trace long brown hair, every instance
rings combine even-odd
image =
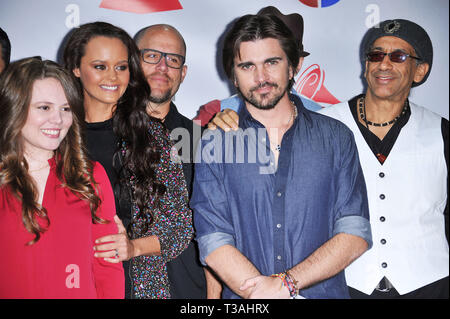
[[[140,229],[141,234],[145,233],[154,219],[153,211],[148,204],[152,201],[158,206],[166,191],[165,185],[158,180],[156,171],[161,157],[161,150],[156,139],[150,132],[152,122],[161,122],[148,115],[146,110],[150,95],[150,88],[141,69],[139,50],[132,38],[122,29],[106,22],[93,22],[82,25],[71,33],[64,50],[64,66],[71,71],[80,66],[81,60],[85,53],[85,48],[90,39],[101,36],[120,39],[127,48],[129,65],[130,79],[127,89],[118,101],[113,117],[113,126],[114,132],[118,138],[126,147],[126,152],[122,153],[120,148],[116,151],[115,158],[122,157],[121,166],[117,169],[120,173],[120,193],[129,187],[128,175],[135,176],[135,188],[133,192],[133,197],[139,209],[138,215],[145,221],[143,229]],[[115,194],[120,199],[120,194]]]
[[[36,237],[27,244],[35,244],[46,229],[38,224],[38,217],[46,221],[47,228],[50,224],[46,209],[37,203],[38,193],[36,186],[28,171],[28,164],[24,156],[21,131],[26,122],[31,99],[33,85],[36,80],[48,78],[54,78],[61,83],[72,112],[73,122],[66,136],[55,151],[56,173],[63,186],[68,188],[81,199],[89,202],[93,222],[105,222],[95,214],[101,202],[95,187],[95,182],[93,178],[93,164],[88,158],[82,142],[81,126],[84,118],[84,109],[78,85],[74,76],[56,63],[48,60],[43,61],[39,56],[20,60],[10,64],[6,71],[0,76],[0,188],[8,191],[22,202],[22,220],[26,229]]]

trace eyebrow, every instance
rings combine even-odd
[[[398,48],[395,49],[391,52],[399,51],[409,54],[406,50]],[[385,50],[384,48],[380,47],[372,47],[371,50],[377,50],[381,51]]]
[[[142,51],[151,51],[160,53],[164,53],[170,55],[174,55],[182,57],[184,57],[184,55],[179,53],[166,52],[150,48],[143,48],[139,50]]]
[[[94,60],[89,63],[106,63],[106,61],[102,60]],[[129,63],[128,60],[120,60],[122,61],[118,61],[118,63]]]
[[[256,63],[249,61],[244,61],[246,62],[242,62],[238,64],[237,63],[237,67],[247,66],[249,65],[253,65]],[[277,60],[282,60],[282,57],[274,56],[276,57],[272,57],[265,59],[263,63],[266,63],[270,61]]]
[[[41,104],[39,103],[48,104],[52,104],[52,105],[55,103],[48,101],[43,101],[45,100],[41,101],[36,101],[31,103],[34,104]]]
[[[34,105],[39,104],[46,104],[55,105],[55,103],[48,101],[38,101],[30,103]],[[58,106],[61,106],[69,105],[69,102],[65,103]]]
[[[283,60],[283,59],[282,57],[274,56],[276,57],[272,57],[265,60],[264,62],[268,62],[271,61],[276,60],[280,61],[278,60]]]

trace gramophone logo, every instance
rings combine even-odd
[[[322,8],[331,6],[335,4],[341,0],[299,0],[299,1],[308,6],[318,8]]]
[[[313,64],[306,69],[296,80],[294,87],[295,90],[302,95],[318,103],[323,104],[336,104],[340,102],[337,98],[332,95],[327,89],[324,84],[325,78],[325,72],[321,69],[319,65]]]
[[[177,0],[129,0],[125,1],[121,0],[103,0],[100,5],[100,8],[102,8],[120,11],[135,13],[143,14],[147,13],[167,11],[183,9],[179,1]]]

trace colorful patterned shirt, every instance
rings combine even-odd
[[[162,299],[170,298],[170,289],[167,271],[166,263],[176,257],[187,247],[193,236],[192,213],[188,206],[188,193],[181,163],[175,163],[172,159],[171,154],[174,150],[167,131],[161,123],[152,120],[150,131],[151,135],[156,139],[161,155],[159,164],[155,172],[158,182],[165,185],[166,191],[161,200],[161,205],[153,209],[153,220],[146,233],[139,237],[154,235],[158,237],[161,248],[161,255],[133,257],[131,264],[132,289],[134,298]],[[139,208],[132,198],[132,213],[131,228],[134,234],[139,233],[143,226],[143,219],[139,217]],[[134,177],[130,176],[129,182],[133,194],[135,186]],[[148,205],[154,208],[154,200],[150,199]],[[126,149],[126,145],[122,149],[123,153]]]

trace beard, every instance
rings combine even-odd
[[[159,104],[165,103],[166,102],[172,98],[171,90],[167,90],[165,93],[159,96],[155,96],[151,94],[150,95],[149,100],[154,103]]]
[[[275,88],[279,88],[279,84],[268,82],[263,82],[257,86],[250,89],[246,95],[241,91],[239,87],[237,88],[240,94],[244,100],[252,105],[257,108],[263,110],[269,110],[274,108],[282,98],[287,91],[287,87],[283,90],[282,90],[277,94],[272,97],[272,98],[265,100],[265,97],[269,95],[269,93],[260,95],[260,99],[258,100],[254,93],[254,91],[260,88],[267,86],[271,86]]]

